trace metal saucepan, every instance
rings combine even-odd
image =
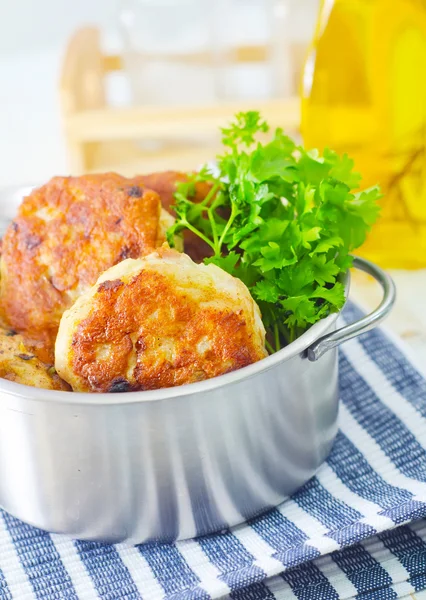
[[[65,533],[75,538],[108,542],[126,541],[136,543],[152,540],[168,541],[196,536],[235,525],[278,504],[312,477],[329,453],[337,431],[338,391],[337,345],[374,327],[388,314],[395,300],[395,286],[387,274],[368,261],[356,257],[354,265],[372,275],[383,286],[384,296],[379,308],[356,323],[335,330],[337,315],[332,315],[318,323],[293,343],[268,358],[240,370],[209,380],[175,388],[123,394],[85,394],[37,389],[0,379],[0,505],[7,511],[26,522],[51,532]],[[12,202],[0,198],[0,210],[6,220],[22,196],[15,192]]]

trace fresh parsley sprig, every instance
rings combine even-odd
[[[271,352],[294,340],[315,322],[342,308],[345,300],[342,276],[352,264],[351,252],[362,244],[379,213],[378,200],[381,194],[378,187],[354,192],[359,186],[360,176],[353,171],[353,161],[346,155],[341,156],[330,150],[325,150],[322,156],[316,150],[306,151],[277,128],[271,141],[263,144],[256,140],[270,129],[257,111],[238,113],[228,128],[222,128],[223,154],[217,157],[217,172],[206,167],[179,185],[175,197],[176,222],[168,231],[168,241],[173,247],[175,235],[188,228],[211,247],[212,254],[204,263],[213,263],[244,282],[259,305],[267,332],[267,346]],[[210,192],[201,203],[194,202],[196,182],[207,182],[211,185]]]

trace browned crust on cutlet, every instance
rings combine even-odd
[[[243,310],[217,309],[213,307],[201,308],[199,302],[207,302],[214,297],[225,306],[228,299],[213,289],[201,288],[196,302],[191,295],[177,291],[174,282],[156,271],[142,271],[125,285],[120,286],[113,282],[109,285],[100,284],[93,299],[89,315],[79,323],[72,337],[70,365],[74,376],[80,379],[87,391],[101,392],[143,390],[171,387],[206,379],[241,368],[265,357],[266,353],[254,336],[253,323],[248,324]],[[210,347],[204,354],[197,350],[197,345],[207,339]],[[108,360],[98,360],[99,349],[108,348]],[[128,377],[129,365],[133,365],[132,376]],[[167,351],[171,346],[173,356]]]
[[[34,354],[23,337],[12,330],[7,330],[0,326],[0,377],[17,383],[38,387],[45,389],[69,391],[71,388],[67,383],[60,379],[51,365],[45,364]]]
[[[0,299],[5,318],[9,325],[46,347],[47,355],[51,352],[61,315],[83,291],[95,283],[99,275],[109,267],[126,258],[142,256],[156,248],[161,205],[158,194],[143,187],[142,182],[125,178],[113,173],[75,177],[56,177],[24,199],[17,216],[6,232],[2,245],[2,274]]]

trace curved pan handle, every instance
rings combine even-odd
[[[307,350],[307,356],[309,360],[314,361],[318,360],[324,353],[348,340],[364,333],[372,329],[382,322],[389,313],[393,306],[396,298],[396,290],[395,285],[391,277],[384,271],[376,265],[365,259],[358,257],[354,257],[353,266],[371,275],[383,288],[383,297],[379,306],[372,312],[356,322],[345,326],[320,338],[311,345]]]

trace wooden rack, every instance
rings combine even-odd
[[[194,168],[215,156],[219,146],[218,128],[226,124],[235,112],[252,109],[260,110],[272,127],[279,126],[291,133],[297,131],[299,122],[299,102],[297,98],[276,99],[262,102],[235,102],[217,103],[211,106],[167,107],[138,106],[123,108],[109,107],[106,102],[105,83],[108,73],[122,69],[121,56],[102,54],[99,31],[95,28],[87,27],[77,31],[70,40],[63,64],[60,85],[60,96],[65,135],[68,148],[70,173],[76,174],[114,170],[126,175],[157,170]],[[241,62],[266,60],[265,47],[245,47],[235,49],[232,60]],[[143,148],[143,140],[156,142],[155,148]],[[191,56],[187,60],[206,61],[204,56]]]

